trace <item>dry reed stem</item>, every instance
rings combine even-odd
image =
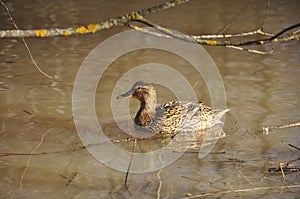
[[[287,185],[287,186],[269,187],[258,187],[242,189],[230,190],[216,192],[212,192],[208,193],[200,194],[189,197],[184,197],[189,199],[194,198],[199,198],[204,197],[217,195],[224,194],[232,193],[247,192],[252,192],[266,190],[277,189],[281,189],[281,190],[285,188],[300,188],[300,185]],[[257,194],[256,192],[255,194]]]

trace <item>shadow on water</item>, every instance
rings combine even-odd
[[[299,129],[293,128],[270,132],[268,136],[261,133],[262,127],[285,124],[299,121],[300,115],[299,73],[300,53],[299,41],[263,46],[258,48],[265,50],[275,46],[274,54],[268,55],[259,55],[231,49],[212,47],[204,47],[215,62],[222,76],[226,88],[227,105],[231,110],[226,116],[224,130],[226,137],[219,131],[213,131],[215,137],[221,137],[217,141],[209,137],[201,136],[192,138],[188,135],[186,144],[191,146],[178,160],[160,170],[128,174],[127,189],[124,185],[125,173],[110,167],[97,160],[83,144],[76,130],[72,116],[72,90],[76,74],[82,61],[95,46],[109,37],[127,29],[127,27],[118,27],[92,35],[39,39],[28,38],[26,40],[38,64],[48,73],[54,76],[54,80],[49,80],[36,71],[21,41],[17,39],[0,39],[0,95],[1,99],[0,126],[0,198],[160,198],[177,198],[190,197],[207,193],[207,197],[237,198],[296,198],[300,193],[299,172],[285,174],[284,179],[280,172],[269,173],[268,168],[277,167],[282,163],[286,163],[299,157],[299,150],[288,145],[300,147]],[[128,4],[123,1],[90,1],[60,1],[25,3],[6,2],[16,23],[23,29],[37,28],[62,27],[91,23],[157,4],[161,1],[145,1]],[[99,83],[95,98],[98,118],[108,138],[115,140],[120,140],[131,137],[119,130],[129,127],[131,122],[124,121],[122,129],[112,120],[111,101],[112,91],[118,77],[132,67],[147,62],[159,62],[172,66],[186,76],[195,90],[198,99],[206,104],[210,104],[209,93],[201,75],[197,74],[187,61],[159,50],[142,50],[135,52],[131,52],[112,63],[105,76]],[[208,33],[218,33],[244,6],[244,2],[228,1],[193,1],[184,5],[147,16],[151,20],[167,27],[191,34]],[[266,30],[276,32],[282,28],[299,21],[299,1],[271,1],[271,11],[265,22]],[[257,28],[261,21],[264,11],[260,1],[251,1],[250,5],[242,15],[228,28],[227,32],[238,32]],[[160,142],[154,139],[139,141],[135,151],[145,153],[168,145],[173,139],[164,139]],[[176,99],[175,95],[166,88],[158,86],[158,104]],[[3,8],[1,8],[0,30],[13,28]],[[114,145],[131,154],[133,142],[125,141]],[[130,100],[127,107],[133,116],[140,105]],[[175,154],[180,150],[181,139],[178,144],[166,149]],[[128,165],[130,159],[119,159],[121,164]],[[116,159],[110,152],[105,152],[105,157]],[[299,167],[299,161],[293,161],[290,166]],[[133,158],[132,170],[138,166]],[[174,81],[173,77],[165,76],[167,80]],[[99,140],[89,140],[95,144]],[[154,165],[159,159],[150,162]]]

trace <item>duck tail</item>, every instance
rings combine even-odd
[[[221,110],[213,117],[217,120],[220,120],[225,114],[227,112],[231,110],[229,109],[223,109],[225,110]]]
[[[220,124],[224,124],[225,123],[221,120],[225,113],[229,111],[231,109],[226,109],[222,110],[218,110],[220,111],[215,114],[217,115],[214,115],[212,124],[210,125],[212,126]]]

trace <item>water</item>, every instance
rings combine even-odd
[[[46,78],[37,71],[20,39],[0,39],[1,89],[1,114],[0,153],[28,154],[4,156],[0,157],[0,188],[1,198],[156,198],[160,180],[162,184],[159,196],[170,198],[182,198],[188,193],[195,195],[206,193],[265,187],[264,190],[213,194],[212,198],[220,197],[225,198],[239,197],[256,198],[296,198],[300,193],[300,188],[281,189],[272,187],[299,185],[299,174],[286,174],[284,183],[280,174],[269,174],[267,169],[299,157],[299,151],[286,145],[291,144],[300,147],[299,129],[295,128],[271,132],[268,136],[261,134],[260,130],[264,126],[280,125],[299,121],[300,116],[299,95],[300,83],[299,76],[300,50],[299,41],[295,41],[253,48],[261,50],[269,50],[275,46],[274,54],[268,55],[261,55],[219,47],[204,47],[217,65],[225,85],[227,106],[231,111],[227,114],[224,130],[227,136],[219,140],[211,153],[203,159],[198,159],[198,153],[185,153],[179,160],[162,170],[148,173],[130,174],[128,180],[128,191],[123,187],[125,173],[109,168],[98,161],[85,149],[81,149],[82,143],[75,128],[72,112],[72,93],[75,77],[81,63],[94,47],[109,37],[128,29],[124,27],[117,27],[92,35],[40,39],[28,38],[26,40],[36,61],[43,70],[54,77],[54,81]],[[158,4],[160,1],[137,2],[133,5],[125,1],[84,1],[53,1],[49,2],[37,1],[29,3],[6,2],[19,28],[41,28],[73,26],[99,22],[105,19]],[[115,132],[117,128],[111,121],[112,115],[110,103],[112,90],[120,75],[133,66],[156,60],[167,65],[171,65],[189,78],[199,100],[211,104],[207,88],[201,76],[196,75],[192,67],[188,67],[188,63],[164,52],[152,50],[145,51],[141,50],[127,54],[114,62],[98,86],[95,98],[98,119],[106,122],[106,131]],[[187,4],[146,16],[146,18],[166,27],[190,34],[209,33],[218,33],[245,5],[248,1],[193,1]],[[271,1],[270,13],[265,22],[265,31],[276,32],[289,25],[299,22],[299,1]],[[252,1],[246,10],[226,31],[235,32],[257,29],[264,13],[265,2]],[[158,86],[158,103],[175,100],[174,94],[162,86]],[[4,9],[1,8],[0,29],[8,29],[12,28]],[[139,103],[130,100],[129,113],[135,113]],[[36,154],[45,152],[49,154],[29,156],[33,149]],[[166,80],[173,81],[171,76],[165,75]],[[299,167],[299,161],[292,164]],[[131,145],[124,146],[131,150]]]

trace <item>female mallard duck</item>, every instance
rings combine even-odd
[[[215,108],[212,108],[201,103],[186,102],[176,101],[166,103],[157,107],[156,106],[156,91],[152,85],[141,81],[139,81],[134,84],[130,90],[116,98],[119,99],[126,97],[135,98],[140,101],[140,107],[135,117],[134,122],[137,126],[136,127],[144,129],[151,132],[158,133],[166,133],[174,135],[180,131],[198,131],[205,130],[219,123],[224,123],[220,120],[223,116],[230,109],[225,109],[223,110]]]

